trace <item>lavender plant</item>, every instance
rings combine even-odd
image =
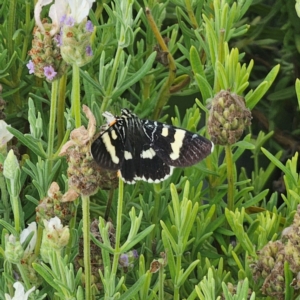
[[[266,299],[297,299],[299,295],[299,259],[298,248],[299,196],[298,153],[283,163],[281,150],[273,154],[265,148],[273,133],[255,132],[251,129],[252,113],[256,106],[264,101],[279,71],[279,64],[272,67],[264,78],[254,79],[256,60],[246,60],[243,51],[233,45],[248,33],[252,0],[219,0],[196,1],[189,0],[149,1],[40,0],[23,2],[13,0],[3,2],[0,15],[4,21],[0,28],[0,83],[3,89],[0,99],[0,240],[0,299]],[[142,118],[168,123],[203,135],[216,143],[213,153],[197,165],[182,169],[176,169],[171,177],[160,183],[137,182],[133,185],[125,184],[116,172],[100,168],[90,154],[91,145],[101,132],[114,124],[113,118],[108,125],[101,115],[107,111],[117,116],[121,108],[129,108]],[[277,167],[282,173],[285,190],[280,204],[278,193],[267,190],[268,180]],[[250,173],[244,162],[246,153],[250,153]],[[300,105],[300,85],[297,79],[295,88]],[[266,167],[262,164],[261,156],[269,160]],[[174,106],[174,95],[179,102]]]

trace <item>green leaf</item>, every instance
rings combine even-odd
[[[280,169],[281,169],[283,173],[289,177],[290,180],[291,178],[295,186],[297,186],[297,183],[294,178],[290,170],[285,166],[274,156],[267,150],[265,148],[261,147],[262,152],[268,157],[268,159]]]
[[[298,106],[300,110],[300,81],[297,77],[295,85],[297,98],[298,100]]]
[[[1,225],[5,228],[13,235],[16,237],[19,236],[18,232],[16,231],[14,227],[2,219],[0,219],[0,225]]]
[[[13,134],[21,143],[30,149],[38,156],[39,156],[44,159],[47,158],[47,155],[44,150],[42,145],[41,141],[36,139],[30,135],[28,134],[23,135],[21,132],[16,129],[11,127],[7,127],[7,130]]]
[[[151,225],[140,233],[136,235],[134,239],[131,241],[127,243],[127,242],[124,243],[121,248],[120,248],[122,252],[125,252],[130,250],[131,249],[138,243],[148,235],[149,235],[151,231],[155,228],[155,224],[153,224]]]
[[[205,101],[205,100],[213,97],[213,90],[211,86],[205,77],[202,76],[198,74],[195,74],[195,77],[196,81],[201,93],[203,101]]]
[[[143,65],[144,66],[140,69],[126,81],[119,88],[114,90],[111,97],[115,99],[122,95],[124,91],[131,87],[132,86],[137,82],[141,80],[148,72],[152,67],[154,61],[156,57],[156,52],[151,53],[151,54]]]
[[[253,91],[251,90],[245,97],[246,102],[249,109],[252,110],[255,106],[260,100],[263,96],[268,90],[275,79],[279,71],[280,67],[280,65],[277,65],[272,69],[266,77],[264,81]]]
[[[187,279],[190,274],[194,269],[200,262],[200,260],[195,260],[197,261],[192,262],[189,266],[184,272],[181,276],[180,275],[177,281],[177,285],[180,286],[184,284],[184,283]]]
[[[125,300],[129,300],[134,299],[134,297],[140,290],[144,283],[146,279],[149,275],[149,271],[147,271],[147,273],[140,277],[136,283],[132,286],[124,293],[122,295],[122,299]]]

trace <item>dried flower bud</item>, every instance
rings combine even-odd
[[[87,196],[95,194],[99,187],[104,188],[108,188],[115,187],[118,183],[117,173],[105,170],[101,170],[90,154],[90,147],[94,137],[96,125],[96,120],[87,106],[83,106],[83,110],[89,120],[88,128],[87,129],[83,126],[73,130],[70,136],[71,140],[64,145],[61,150],[60,155],[67,155],[68,166],[69,188],[79,194]]]
[[[223,90],[217,94],[212,101],[210,110],[210,114],[208,122],[208,131],[211,137],[211,140],[216,144],[222,145],[233,144],[239,140],[245,128],[251,124],[251,114],[250,110],[246,108],[244,98],[228,91]]]
[[[27,65],[30,74],[34,74],[41,78],[46,78],[47,81],[52,82],[52,81],[60,78],[66,71],[67,67],[67,63],[63,60],[61,56],[61,52],[59,46],[57,42],[57,37],[51,37],[50,31],[52,28],[52,24],[45,23],[45,20],[43,24],[45,31],[43,33],[39,27],[35,27],[33,33],[34,37],[32,43],[32,48],[29,52],[31,59]]]
[[[93,24],[89,21],[83,20],[81,23],[77,24],[70,15],[65,20],[61,30],[61,53],[64,60],[69,64],[75,64],[80,67],[88,63],[92,60],[93,56],[91,45],[91,37],[93,30]]]
[[[64,195],[62,194],[58,185],[56,182],[52,182],[52,183],[48,191],[48,195],[42,199],[39,204],[36,208],[36,221],[43,225],[42,220],[49,220],[56,216],[61,220],[64,225],[68,224],[72,216],[72,203],[65,201]],[[69,192],[67,191],[66,195]]]

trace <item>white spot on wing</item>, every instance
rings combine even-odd
[[[171,143],[172,153],[170,154],[170,158],[173,160],[175,160],[179,158],[180,154],[180,150],[183,144],[183,140],[185,136],[186,132],[185,130],[180,129],[176,129],[174,136],[174,141],[175,142]]]
[[[125,161],[126,160],[128,160],[133,158],[131,153],[129,151],[125,151],[124,154]]]
[[[111,130],[111,135],[114,140],[116,140],[118,137],[115,131],[116,130]]]
[[[140,157],[143,159],[147,159],[145,158],[151,159],[156,155],[155,151],[151,148],[147,149],[149,150],[142,151],[142,154],[141,152]]]
[[[109,153],[113,162],[113,163],[117,164],[119,163],[119,159],[116,155],[116,151],[115,147],[111,144],[111,140],[109,136],[108,132],[105,132],[101,137],[106,148],[106,149]]]
[[[169,131],[167,127],[163,127],[161,134],[162,136],[167,137],[169,133]]]
[[[211,153],[213,153],[214,148],[214,144],[211,140],[212,147],[211,148]]]

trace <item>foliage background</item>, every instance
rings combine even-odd
[[[299,291],[291,285],[298,273],[289,269],[290,260],[285,260],[280,284],[275,280],[269,296],[261,291],[267,277],[262,274],[256,275],[254,266],[259,260],[257,253],[270,241],[279,240],[281,231],[292,224],[299,200],[298,156],[299,122],[299,103],[296,96],[299,58],[299,19],[295,11],[295,1],[238,1],[240,10],[229,10],[234,6],[233,1],[163,1],[97,1],[88,15],[96,28],[93,37],[94,60],[80,69],[80,103],[90,107],[99,125],[104,123],[101,113],[106,110],[118,115],[121,107],[129,107],[142,118],[155,119],[207,135],[205,127],[208,117],[207,103],[221,90],[227,88],[244,96],[253,116],[251,128],[247,128],[240,142],[230,147],[217,146],[214,152],[208,159],[194,167],[176,170],[171,179],[157,185],[140,182],[133,186],[127,185],[100,190],[88,199],[91,220],[100,219],[99,228],[102,238],[97,244],[95,256],[99,267],[93,275],[92,297],[110,299],[214,299],[221,296],[226,299],[296,299]],[[13,294],[12,286],[17,264],[7,261],[5,233],[14,233],[17,237],[21,233],[13,231],[16,215],[13,202],[4,202],[5,198],[18,202],[21,208],[21,229],[36,218],[36,207],[41,199],[45,199],[52,181],[57,181],[63,194],[68,190],[67,161],[58,156],[59,150],[69,137],[70,131],[88,121],[81,111],[79,122],[74,115],[74,85],[75,71],[72,67],[59,82],[56,131],[50,129],[53,106],[53,84],[29,74],[25,66],[29,59],[34,22],[33,13],[34,1],[3,1],[0,11],[0,81],[3,90],[1,96],[6,101],[5,120],[11,127],[15,137],[11,143],[20,162],[20,175],[17,195],[12,195],[9,180],[2,175],[1,196],[1,259],[0,299],[4,299],[4,293]],[[68,247],[58,255],[54,254],[47,266],[35,257],[32,271],[39,277],[25,288],[35,285],[39,289],[31,298],[66,299],[85,299],[87,294],[78,266],[88,267],[80,262],[82,228],[85,219],[82,199],[75,201],[71,211],[77,215],[70,224],[71,240]],[[154,60],[153,50],[157,45],[155,33],[149,24],[144,9],[147,5],[150,9],[163,37],[169,36],[168,47],[177,68],[175,79],[167,67]],[[121,255],[133,249],[137,249],[139,256],[131,270],[123,270],[117,263]],[[244,78],[230,77],[232,65],[238,69],[239,62],[248,68]],[[112,232],[103,219],[108,201],[112,201],[109,217],[117,233]],[[152,260],[158,261],[159,271],[153,274],[151,267]],[[235,182],[228,184],[229,169]],[[226,28],[224,36],[219,35],[222,25]],[[231,189],[233,202],[227,199]],[[40,238],[44,228],[40,223]],[[42,13],[47,17],[47,7]],[[54,132],[55,138],[48,146]],[[228,159],[228,149],[232,155]],[[1,157],[3,163],[6,155]]]

